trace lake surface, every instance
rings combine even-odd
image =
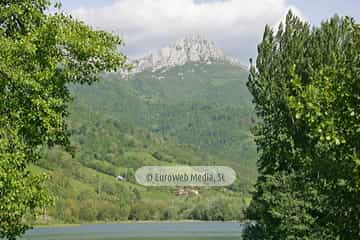
[[[232,240],[241,240],[241,231],[244,226],[239,223],[216,223],[192,222],[190,223],[144,223],[122,224],[106,224],[84,225],[65,227],[52,227],[36,228],[27,232],[25,236],[20,239],[27,240],[83,240],[87,239],[92,240],[123,240],[127,239],[134,240],[139,240],[143,239],[148,240],[162,239],[179,240],[212,240],[219,239]]]

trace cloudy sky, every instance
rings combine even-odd
[[[182,37],[193,34],[199,34],[212,41],[223,50],[227,55],[236,57],[246,64],[250,57],[256,57],[256,46],[260,40],[265,24],[276,26],[284,17],[287,11],[291,8],[298,16],[316,26],[324,19],[331,17],[336,13],[340,15],[349,15],[355,17],[358,22],[360,18],[360,0],[62,0],[64,10],[76,17],[95,27],[113,32],[123,37],[126,45],[121,49],[132,58],[138,57],[156,50]]]

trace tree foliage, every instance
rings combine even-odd
[[[360,107],[360,28],[353,18],[336,16],[324,22],[318,27],[312,29],[289,11],[285,25],[280,25],[276,34],[267,26],[262,41],[258,48],[258,55],[256,66],[252,66],[248,86],[253,96],[257,114],[260,119],[255,129],[256,141],[260,155],[258,161],[259,175],[253,200],[246,215],[257,222],[245,230],[245,239],[360,239],[360,204],[358,200],[360,196]]]
[[[114,70],[120,67],[125,67],[125,56],[117,51],[118,45],[122,43],[119,38],[107,32],[95,30],[63,13],[45,14],[51,5],[49,0],[9,0],[0,2],[0,150],[0,238],[14,239],[29,227],[23,223],[23,216],[28,213],[35,214],[38,208],[50,201],[42,185],[44,177],[34,175],[29,172],[28,165],[39,160],[39,147],[43,145],[51,146],[61,145],[70,150],[69,137],[65,120],[67,113],[67,104],[72,99],[66,84],[73,83],[91,83],[97,80],[97,72]]]
[[[201,189],[199,195],[177,196],[175,187],[151,188],[146,188],[137,184],[134,175],[137,168],[144,165],[191,164],[195,165],[208,164],[222,164],[224,160],[189,145],[179,145],[172,138],[165,139],[145,129],[139,128],[131,124],[110,118],[105,115],[90,111],[79,107],[75,107],[71,104],[69,110],[71,114],[68,121],[72,144],[76,149],[76,155],[72,158],[70,154],[58,147],[43,150],[43,158],[31,169],[38,172],[45,171],[49,177],[47,184],[48,191],[56,196],[55,205],[47,208],[47,215],[40,216],[35,223],[40,224],[77,223],[100,221],[139,220],[181,220],[185,219],[204,220],[244,220],[243,212],[247,205],[246,199],[250,198],[248,191],[251,183],[245,184],[243,179],[239,180],[235,185],[228,189],[218,188]],[[123,181],[115,180],[118,175],[124,176],[127,180]]]

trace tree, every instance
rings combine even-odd
[[[9,0],[0,2],[0,150],[0,238],[14,239],[25,232],[29,227],[24,223],[23,218],[27,213],[36,214],[36,210],[50,202],[44,187],[44,176],[31,173],[28,168],[29,164],[36,162],[40,157],[39,150],[41,146],[46,145],[50,147],[57,145],[63,146],[70,151],[69,136],[65,119],[68,115],[67,106],[71,98],[67,85],[75,83],[92,83],[98,80],[97,73],[104,71],[109,71],[127,67],[125,56],[116,50],[122,42],[118,37],[103,31],[95,30],[81,22],[59,11],[54,14],[45,14],[51,5],[49,0]]]
[[[253,199],[246,215],[257,222],[245,230],[244,239],[360,239],[360,203],[355,199],[360,199],[360,166],[359,162],[360,144],[360,57],[360,28],[353,18],[336,16],[322,23],[319,27],[312,29],[289,11],[285,25],[281,24],[275,34],[269,27],[265,28],[263,39],[259,46],[256,66],[252,65],[248,83],[249,89],[253,96],[259,121],[254,131],[260,156],[258,160],[259,174]]]

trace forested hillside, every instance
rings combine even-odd
[[[64,222],[124,220],[176,219],[227,220],[242,219],[244,210],[250,200],[250,190],[255,178],[255,151],[250,132],[251,115],[250,98],[245,86],[247,71],[229,63],[219,62],[211,64],[190,63],[180,66],[153,71],[149,70],[128,76],[107,73],[102,75],[102,81],[89,86],[71,86],[71,91],[75,97],[70,109],[69,127],[75,154],[74,158],[68,153],[59,148],[44,151],[44,157],[34,170],[46,170],[50,176],[50,191],[56,195],[55,206],[44,212],[47,216],[43,221]],[[237,173],[237,181],[227,188],[198,189],[200,195],[176,196],[175,192],[177,188],[145,188],[135,183],[134,174],[137,168],[147,165],[223,165],[233,167]],[[125,176],[125,181],[116,181],[118,175]]]
[[[227,188],[199,189],[200,195],[179,196],[175,194],[176,188],[146,188],[139,185],[135,182],[134,173],[137,168],[146,165],[172,165],[176,164],[197,165],[205,165],[212,164],[225,165],[227,161],[188,145],[180,145],[170,138],[163,138],[145,129],[137,128],[130,124],[105,117],[82,108],[73,106],[71,110],[72,114],[69,122],[75,154],[73,159],[70,154],[59,148],[43,151],[44,156],[37,166],[32,167],[34,172],[45,171],[49,176],[49,189],[56,197],[54,206],[41,213],[45,215],[36,221],[40,223],[58,222],[75,223],[81,221],[153,220],[197,219],[202,220],[231,220],[243,218],[243,211],[250,199],[248,191],[253,177],[245,168],[238,173],[239,180],[232,186]],[[115,180],[118,175],[124,176],[126,180],[122,181]]]
[[[250,131],[252,116],[251,99],[246,86],[248,72],[240,67],[232,64],[217,62],[219,63],[205,64],[190,63],[183,66],[162,69],[155,71],[145,71],[122,79],[119,75],[109,74],[104,75],[105,80],[90,87],[82,86],[73,87],[73,91],[76,96],[75,103],[90,110],[111,116],[116,119],[121,119],[125,121],[130,121],[137,125],[148,129],[163,136],[172,136],[180,143],[190,144],[237,161],[242,166],[241,162],[253,163],[255,150]]]

